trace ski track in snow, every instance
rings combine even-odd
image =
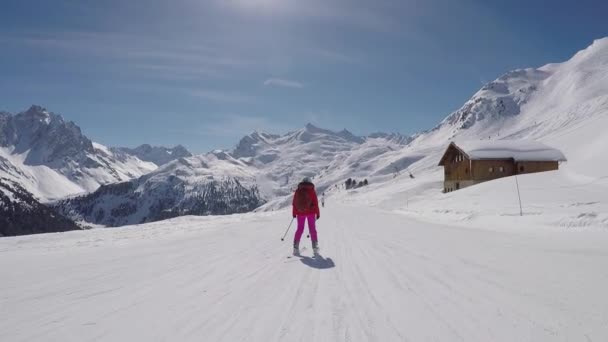
[[[333,203],[325,209],[318,223],[322,258],[314,260],[310,246],[298,257],[288,258],[295,226],[284,243],[279,238],[289,222],[288,212],[240,215],[217,219],[189,217],[141,226],[0,239],[0,267],[3,271],[0,298],[0,341],[548,341],[602,341],[608,339],[608,297],[603,293],[608,286],[608,239],[602,232],[592,231],[537,233],[491,231],[418,222],[408,217],[371,208]],[[311,244],[306,238],[301,245]]]

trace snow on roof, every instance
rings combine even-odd
[[[457,147],[467,154],[471,160],[494,159],[512,159],[515,161],[567,161],[565,155],[559,150],[548,146],[540,142],[528,140],[479,140],[477,141],[469,141],[453,142]]]

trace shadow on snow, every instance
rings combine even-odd
[[[317,257],[313,258],[306,256],[300,256],[300,259],[302,263],[310,267],[318,269],[325,269],[334,268],[335,264],[331,258],[325,258],[319,254]]]

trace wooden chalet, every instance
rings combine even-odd
[[[566,161],[564,154],[560,151],[535,141],[509,140],[479,140],[481,141],[458,142],[452,142],[447,148],[438,165],[444,167],[444,192],[449,192],[479,183],[499,178],[521,174],[558,170],[560,162]]]

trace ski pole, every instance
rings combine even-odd
[[[281,241],[284,241],[284,239],[286,236],[294,220],[294,219],[293,217],[285,233],[281,239]]]

